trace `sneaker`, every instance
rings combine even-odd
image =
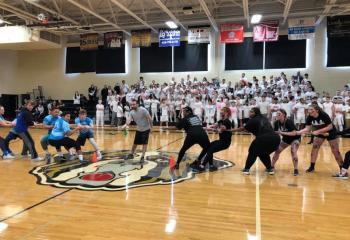
[[[345,180],[349,178],[348,175],[348,173],[342,174],[343,173],[338,173],[333,175],[332,176],[332,177]]]
[[[218,169],[218,167],[214,165],[210,165],[209,167],[209,171],[217,171]]]
[[[274,168],[269,168],[271,169],[266,169],[266,172],[270,175],[274,175],[275,173]]]
[[[102,160],[102,156],[101,152],[97,152],[97,158],[98,162],[100,160]]]
[[[294,176],[298,176],[299,174],[299,173],[298,169],[294,169],[294,173],[293,174]]]
[[[37,157],[33,159],[30,160],[35,161],[43,161],[45,159],[41,157]]]
[[[315,171],[314,167],[312,167],[310,166],[306,171],[306,173],[311,173]]]
[[[199,165],[196,167],[192,168],[192,171],[196,173],[204,172],[205,171],[205,167],[200,165]]]
[[[140,162],[141,164],[144,163],[144,157],[143,155],[140,159]]]
[[[132,154],[127,154],[124,159],[125,160],[129,160],[134,158],[134,155]]]
[[[4,154],[3,159],[14,159],[15,157],[9,154],[5,155]]]
[[[24,154],[26,155],[22,154],[20,155],[22,159],[23,158],[31,157],[31,155]]]
[[[241,170],[242,174],[246,175],[250,175],[250,173],[249,169],[243,169]]]
[[[72,155],[69,155],[68,158],[69,161],[72,161],[76,159],[76,157],[73,153]]]

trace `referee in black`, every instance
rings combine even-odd
[[[187,135],[178,155],[178,158],[176,163],[175,168],[178,169],[181,161],[186,151],[194,145],[198,144],[202,147],[202,151],[198,157],[197,161],[191,164],[191,166],[198,166],[199,160],[203,158],[210,143],[207,133],[204,130],[202,126],[202,122],[199,117],[193,114],[193,110],[189,107],[185,107],[183,110],[183,114],[184,118],[180,119],[176,127],[178,129],[184,129]]]

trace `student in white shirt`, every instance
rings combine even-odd
[[[345,128],[350,128],[350,99],[348,99],[345,106],[344,106],[345,122]]]
[[[207,103],[205,105],[205,123],[208,125],[214,124],[214,120],[216,108],[215,104],[213,104],[213,102],[211,98],[209,98]]]
[[[118,101],[115,99],[113,99],[110,106],[112,113],[111,121],[111,125],[117,126],[117,117],[118,105]]]
[[[335,105],[334,106],[335,113],[335,117],[333,121],[333,122],[336,127],[339,133],[343,131],[344,123],[344,106],[342,100],[337,100]]]
[[[158,107],[159,101],[152,96],[151,97],[151,114],[152,120],[153,122],[155,118],[156,122],[158,122]]]
[[[298,130],[303,129],[306,122],[306,116],[308,107],[303,98],[301,98],[298,103],[294,105],[293,110],[295,114],[295,123],[298,129]]]
[[[98,100],[98,104],[96,106],[96,127],[101,126],[103,127],[104,125],[104,105],[102,104],[102,100]]]
[[[280,104],[278,102],[278,98],[274,97],[276,98],[273,98],[273,102],[269,105],[269,114],[270,120],[272,123],[273,124],[276,120],[277,115],[277,111],[281,108]]]
[[[161,117],[160,118],[160,128],[161,130],[164,122],[165,124],[165,125],[168,129],[169,115],[169,107],[166,101],[166,99],[163,99],[160,104]]]
[[[116,114],[117,120],[116,126],[118,127],[122,125],[122,120],[124,115],[123,110],[123,108],[121,102],[118,102],[117,110]]]
[[[194,103],[193,101],[192,107],[194,115],[197,115],[202,121],[203,113],[203,106],[202,102],[201,102],[199,97],[196,97]]]
[[[169,118],[170,122],[176,122],[176,116],[175,105],[175,101],[173,97],[171,95],[168,102],[169,110]]]
[[[267,95],[263,94],[260,102],[257,103],[259,104],[257,104],[259,108],[262,115],[266,117],[267,117],[268,113],[269,106],[269,102],[267,101],[266,96]]]
[[[331,101],[331,99],[328,95],[326,98],[326,100],[323,104],[323,111],[328,114],[328,115],[331,119],[332,120],[333,120],[335,116],[335,112],[334,105]]]

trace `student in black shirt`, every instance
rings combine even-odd
[[[273,169],[276,163],[279,158],[281,152],[289,146],[291,146],[291,152],[293,163],[294,168],[294,172],[293,175],[295,176],[299,175],[298,166],[298,157],[297,152],[300,144],[301,138],[301,137],[296,135],[296,131],[297,129],[293,121],[288,118],[287,119],[287,114],[285,110],[281,109],[280,108],[277,112],[277,121],[274,122],[274,131],[278,133],[282,136],[282,140],[277,151],[276,150],[272,159],[272,167]]]
[[[198,116],[194,115],[192,109],[189,107],[185,107],[183,110],[184,118],[179,121],[176,127],[179,129],[184,129],[187,134],[183,145],[179,152],[177,161],[175,167],[177,170],[179,167],[179,165],[186,151],[194,145],[199,144],[203,149],[198,158],[198,159],[202,159],[204,155],[210,144],[210,142],[207,134],[204,130],[202,126],[202,122]],[[192,166],[198,165],[199,161],[197,160]]]
[[[201,161],[199,165],[193,168],[194,171],[197,172],[205,171],[205,167],[208,162],[209,162],[209,171],[213,171],[217,170],[217,168],[213,163],[213,154],[215,153],[223,150],[229,148],[229,147],[231,143],[232,134],[231,129],[232,124],[230,120],[231,112],[229,108],[228,107],[224,107],[223,109],[222,107],[220,114],[221,114],[221,118],[216,125],[209,126],[208,129],[217,129],[219,133],[219,140],[214,141],[210,143],[209,147],[206,152],[204,156],[200,161]]]
[[[306,133],[311,132],[311,128],[313,127],[312,135],[315,136],[311,153],[311,162],[310,167],[305,171],[309,173],[315,171],[315,165],[320,147],[326,139],[331,147],[331,150],[340,168],[342,167],[343,161],[339,149],[339,145],[336,130],[328,114],[323,111],[318,105],[310,105],[308,109],[309,115],[306,120],[306,127],[296,133],[299,135]]]
[[[252,133],[256,138],[252,142],[249,148],[248,156],[246,162],[244,169],[242,171],[243,174],[249,175],[251,166],[255,163],[257,156],[261,160],[266,168],[266,171],[271,175],[275,174],[271,164],[270,154],[275,151],[276,151],[280,143],[280,139],[279,135],[275,133],[268,119],[262,115],[259,108],[254,107],[250,110],[249,114],[250,118],[246,125],[241,128],[235,129],[232,131],[238,131],[245,130]]]

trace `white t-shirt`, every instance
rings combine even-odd
[[[193,105],[193,109],[194,115],[201,116],[202,116],[203,106],[202,102],[193,102],[192,107]]]
[[[269,103],[265,100],[264,102],[260,101],[259,103],[258,101],[258,107],[260,108],[261,114],[267,114],[268,112]]]
[[[104,105],[102,104],[97,104],[96,106],[96,110],[99,112],[103,112],[104,110]]]
[[[329,116],[330,117],[332,118],[333,117],[333,113],[332,109],[334,104],[331,102],[324,102],[323,104],[323,108],[324,112],[326,112]]]
[[[276,104],[272,103],[271,102],[270,107],[272,117],[276,117],[277,115],[277,109],[278,111],[281,107],[280,104]]]
[[[303,104],[299,102],[300,103],[295,104],[294,109],[296,109],[296,113],[297,117],[305,116],[305,111],[308,107],[307,104],[303,103],[305,104]]]

